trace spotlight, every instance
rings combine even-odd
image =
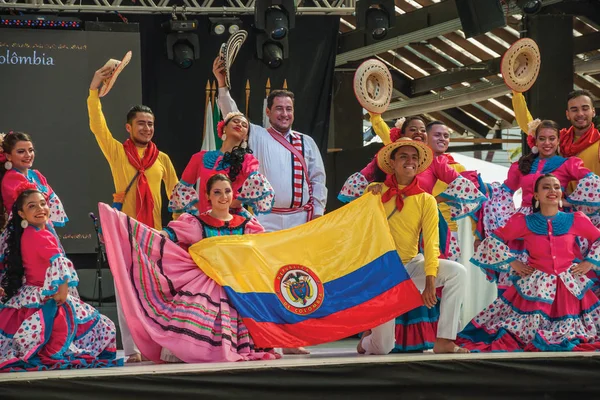
[[[288,19],[285,13],[281,10],[277,8],[269,8],[266,13],[266,30],[272,40],[280,40],[286,37],[288,30]]]
[[[517,0],[517,6],[522,9],[525,14],[529,14],[530,15],[535,14],[539,12],[543,6],[542,1],[540,0]]]
[[[214,27],[213,31],[215,34],[220,35],[224,33],[225,31],[225,26],[222,24],[218,24]]]
[[[221,35],[227,32],[230,34],[232,34],[238,31],[242,25],[242,21],[238,18],[232,17],[210,17],[209,20],[211,24],[211,35]]]
[[[263,47],[263,59],[269,67],[273,68],[277,68],[282,65],[283,55],[283,50],[280,46],[276,44],[271,42],[272,43],[265,43]]]
[[[295,24],[295,5],[294,0],[256,0],[255,13],[255,28],[260,31],[257,35],[257,56],[265,62],[270,68],[278,68],[289,55],[288,40],[289,30],[294,28]]]
[[[171,20],[162,24],[167,32],[167,53],[168,59],[172,60],[181,68],[185,69],[190,68],[193,64],[194,60],[200,58],[200,49],[198,36],[193,32],[197,30],[198,24],[197,20]]]
[[[378,40],[382,39],[386,36],[389,26],[389,18],[386,12],[378,8],[370,8],[367,12],[366,16],[367,20],[367,30],[371,32],[372,38]]]
[[[357,0],[356,5],[357,28],[364,30],[365,40],[365,44],[370,44],[378,40],[384,39],[389,31],[395,24],[395,13],[394,0]]]

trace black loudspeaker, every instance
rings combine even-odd
[[[456,6],[463,29],[464,33],[467,38],[477,36],[485,33],[493,29],[506,26],[506,21],[500,0],[455,0]]]

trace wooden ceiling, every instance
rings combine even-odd
[[[411,81],[417,79],[446,71],[465,67],[500,57],[510,45],[519,39],[519,32],[522,28],[521,15],[507,16],[507,26],[467,40],[461,30],[403,47],[389,50],[376,56]],[[500,127],[515,126],[510,94],[447,110],[433,112],[423,115],[428,120],[441,120],[457,133],[471,132],[476,133]],[[596,97],[600,98],[600,73],[592,76],[576,74],[574,76],[574,83],[576,87],[590,90]],[[420,8],[430,6],[441,0],[395,0],[397,15],[412,12]],[[574,37],[592,34],[599,31],[593,25],[578,18],[574,18]],[[498,75],[492,75],[427,92],[419,95],[444,92],[485,81],[490,78],[497,79]],[[357,24],[353,16],[343,16],[340,25],[340,33],[351,32]],[[587,53],[576,55],[580,59],[593,57],[600,58],[600,51],[594,50]]]

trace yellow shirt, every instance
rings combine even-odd
[[[439,246],[438,210],[435,198],[426,192],[404,198],[404,205],[402,211],[398,212],[396,208],[396,197],[383,204],[388,218],[388,222],[392,236],[395,242],[397,251],[402,261],[405,265],[413,259],[419,252],[419,241],[421,233],[423,234],[425,266],[426,275],[437,276],[439,263],[438,259],[440,255]],[[382,185],[382,194],[389,190],[388,186]]]
[[[370,113],[370,119],[374,133],[378,135],[382,140],[383,144],[386,145],[391,143],[390,133],[390,129],[386,122],[382,118],[380,114],[374,114]]]
[[[530,113],[528,109],[526,101],[522,93],[512,91],[512,100],[513,110],[515,114],[515,118],[520,129],[527,134],[528,132],[528,123],[534,120]]]
[[[107,125],[102,109],[97,90],[90,90],[87,101],[91,132],[93,132],[100,147],[111,168],[116,193],[124,192],[135,175],[137,171],[129,162],[122,143],[114,139]],[[178,180],[173,164],[167,154],[160,152],[156,162],[145,172],[154,202],[154,228],[162,229],[161,212],[162,205],[161,186],[161,181],[164,181],[166,192],[170,196]],[[137,182],[134,182],[127,194],[124,201],[122,211],[130,217],[136,218],[136,200]],[[145,149],[138,148],[139,156],[143,157]]]

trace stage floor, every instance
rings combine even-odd
[[[600,353],[503,353],[438,355],[431,352],[406,354],[392,354],[385,356],[358,355],[355,350],[357,339],[310,347],[311,355],[286,355],[281,360],[231,363],[189,364],[156,364],[145,362],[113,368],[0,374],[0,399],[16,398],[105,399],[130,398],[196,398],[201,394],[217,398],[304,398],[399,398],[438,399],[503,398],[544,399],[567,398],[577,393],[583,394],[600,393]]]

